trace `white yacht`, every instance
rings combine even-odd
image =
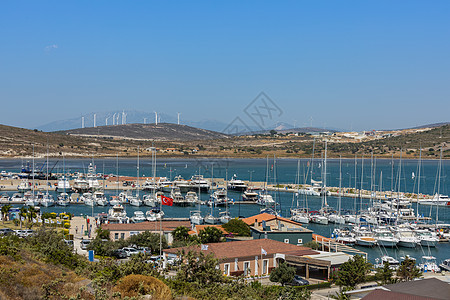
[[[85,192],[89,190],[89,183],[81,173],[80,172],[75,180],[74,178],[73,184],[73,188],[76,192],[81,193]]]
[[[342,216],[336,213],[332,213],[327,216],[330,223],[341,224],[345,224],[346,221],[344,216]]]
[[[64,176],[60,177],[57,183],[57,189],[60,191],[70,191],[71,188],[70,183],[68,178],[63,175]]]
[[[24,200],[22,195],[18,193],[15,193],[10,197],[10,201],[17,202],[22,202]]]
[[[252,189],[248,189],[243,193],[242,197],[243,201],[250,201],[257,202],[259,197],[259,194]]]
[[[399,243],[399,239],[395,237],[391,231],[387,229],[383,228],[378,228],[374,230],[374,238],[377,242],[378,245],[386,247],[395,247]]]
[[[364,226],[360,226],[362,227],[354,227],[353,231],[355,235],[355,242],[357,245],[370,247],[375,246],[377,242],[373,234],[370,230],[370,229]]]
[[[423,263],[419,264],[419,268],[424,272],[440,272],[440,269],[436,262],[436,258],[433,256],[422,256],[422,262]]]
[[[150,195],[146,194],[148,195],[144,195],[143,199],[143,203],[145,206],[154,207],[155,207],[157,202],[155,198],[157,196],[151,195]]]
[[[308,213],[305,209],[295,208],[297,209],[291,209],[291,220],[299,223],[308,224],[309,222],[310,217]]]
[[[158,190],[158,186],[156,182],[153,180],[151,180],[147,179],[144,183],[142,187],[143,190],[146,191],[154,192]]]
[[[213,225],[218,223],[219,220],[211,214],[208,214],[204,219],[204,223]]]
[[[257,202],[258,205],[266,206],[270,206],[275,205],[275,201],[271,195],[269,194],[263,193],[265,194],[260,194],[258,199]]]
[[[122,205],[123,204],[129,203],[129,198],[131,197],[131,193],[127,191],[128,192],[123,191],[125,192],[121,192],[118,197],[119,197],[119,201]]]
[[[191,178],[190,185],[190,189],[193,191],[208,192],[210,188],[210,186],[208,182],[204,179],[203,175],[193,175]]]
[[[174,199],[173,200],[173,205],[178,206],[187,206],[187,203],[181,193],[180,189],[175,187],[171,190],[170,194],[170,198]]]
[[[230,216],[228,211],[224,211],[226,212],[220,212],[219,215],[219,220],[222,224],[226,224],[227,223],[232,219],[231,216]]]
[[[128,197],[129,203],[130,205],[138,207],[142,205],[143,203],[141,199],[137,196],[130,196]]]
[[[18,191],[22,193],[26,192],[31,190],[31,185],[27,179],[22,179],[17,188]]]
[[[228,183],[227,185],[227,189],[236,191],[241,192],[245,191],[247,188],[247,186],[245,182],[241,180],[237,179],[237,177],[235,173],[232,178]]]
[[[45,206],[43,207],[48,207],[56,205],[52,195],[48,194],[44,194],[44,196],[40,201],[40,205]]]
[[[402,247],[413,248],[415,248],[419,243],[420,245],[420,240],[417,236],[415,232],[409,229],[404,228],[400,228],[398,229],[395,235],[397,239],[398,237],[399,242],[398,245]]]
[[[420,241],[420,243],[422,246],[429,247],[435,247],[438,242],[439,242],[439,238],[434,234],[431,232],[427,230],[415,230],[415,232]]]
[[[161,191],[170,193],[173,187],[173,182],[171,181],[166,177],[161,177],[158,182],[158,189]]]
[[[165,215],[163,211],[155,208],[146,212],[146,218],[148,221],[152,221],[161,220],[164,216]]]
[[[179,175],[175,177],[173,182],[173,186],[179,188],[182,193],[184,193],[188,192],[191,188],[189,181],[185,180],[181,175]]]
[[[435,194],[433,198],[429,199],[423,199],[419,200],[419,204],[425,205],[442,206],[450,206],[450,200],[448,195],[436,194]]]
[[[131,217],[131,221],[134,223],[137,223],[142,222],[147,220],[146,215],[145,217],[144,212],[140,211],[135,211],[133,217]]]
[[[114,206],[108,210],[108,214],[107,219],[112,223],[127,223],[128,220],[125,209],[124,209],[123,205],[119,204]]]
[[[119,197],[117,196],[112,196],[110,202],[108,203],[112,206],[116,206],[114,205],[120,204]]]
[[[215,191],[214,192],[210,197],[210,200],[208,201],[208,205],[213,206],[211,205],[218,206],[225,206],[229,201],[229,199],[227,195],[227,191],[226,190],[221,188]]]
[[[94,163],[90,163],[88,167],[88,173],[86,177],[89,187],[90,190],[93,191],[100,189],[101,187],[98,180],[97,175],[95,172],[95,166],[92,164]]]
[[[68,206],[70,203],[70,199],[68,194],[66,193],[61,193],[57,198],[56,204],[59,206]]]
[[[193,206],[198,203],[198,197],[196,192],[190,191],[186,193],[185,200],[189,205],[189,206]]]
[[[336,228],[333,232],[333,234],[337,242],[344,244],[350,245],[354,245],[356,242],[355,234],[351,232],[348,228],[340,229]]]
[[[84,192],[80,198],[83,202],[85,205],[90,206],[95,206],[97,204],[94,198],[92,193],[88,192],[85,193]]]
[[[328,222],[328,218],[324,215],[320,214],[320,212],[316,211],[312,212],[310,212],[310,222],[325,225],[327,225],[329,221]]]
[[[205,219],[201,216],[201,212],[199,211],[191,211],[190,214],[190,220],[191,224],[195,225],[199,225],[203,224],[204,220]]]
[[[107,198],[103,192],[99,191],[95,191],[93,194],[94,201],[95,201],[98,206],[106,206],[108,205],[108,201]]]

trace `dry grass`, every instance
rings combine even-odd
[[[151,299],[160,300],[169,300],[173,299],[171,293],[170,288],[158,279],[151,276],[137,275],[128,275],[121,279],[119,283],[115,286],[115,291],[120,292],[122,297],[128,296],[129,297],[136,297],[142,295],[152,295]]]

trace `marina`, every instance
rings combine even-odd
[[[247,217],[259,213],[264,206],[258,205],[255,200],[244,200],[243,184],[247,185],[247,190],[259,196],[266,193],[277,203],[275,210],[284,217],[290,218],[292,210],[306,201],[308,210],[320,212],[323,207],[323,192],[326,191],[326,200],[329,207],[336,211],[340,202],[343,222],[329,222],[325,225],[308,220],[303,226],[314,231],[317,236],[322,236],[321,240],[316,239],[321,246],[332,251],[345,248],[366,253],[369,260],[375,263],[379,257],[388,256],[399,258],[407,254],[418,259],[426,255],[436,257],[439,262],[447,258],[450,248],[447,238],[441,237],[435,246],[417,244],[413,247],[405,247],[399,244],[389,247],[385,244],[373,243],[371,247],[354,242],[348,242],[354,235],[358,240],[354,230],[349,231],[347,240],[342,235],[337,243],[336,232],[343,232],[348,228],[360,228],[364,223],[355,222],[355,211],[365,211],[380,204],[389,203],[390,209],[395,203],[395,199],[401,195],[401,201],[409,201],[408,207],[414,212],[403,216],[403,222],[408,221],[412,224],[420,224],[422,229],[435,228],[437,212],[439,224],[450,223],[450,209],[442,206],[438,212],[436,205],[423,205],[417,202],[417,181],[407,174],[417,173],[417,161],[402,161],[402,175],[398,175],[399,160],[377,160],[377,173],[394,173],[394,177],[386,176],[383,182],[371,179],[370,158],[363,163],[362,159],[357,160],[356,177],[354,160],[327,159],[327,184],[318,195],[299,194],[298,190],[312,188],[311,182],[302,182],[306,175],[296,176],[307,171],[309,164],[314,166],[312,173],[316,182],[320,182],[323,171],[323,161],[319,160],[312,163],[308,160],[281,159],[273,160],[249,160],[241,159],[193,161],[189,160],[165,159],[157,163],[155,172],[152,167],[152,160],[140,159],[139,185],[136,178],[137,161],[130,159],[121,159],[118,163],[115,159],[91,160],[75,159],[65,160],[65,187],[73,187],[79,174],[89,173],[88,168],[82,166],[97,165],[97,170],[104,168],[104,172],[96,173],[90,180],[94,190],[103,191],[105,197],[112,205],[86,205],[83,200],[84,191],[68,192],[70,201],[67,206],[40,206],[41,212],[69,212],[75,215],[107,215],[115,200],[125,199],[121,204],[128,220],[140,220],[136,216],[142,213],[144,217],[155,208],[160,209],[164,212],[163,220],[188,220],[196,210],[202,218],[209,216],[214,218],[215,224],[225,212],[232,217]],[[8,203],[18,207],[25,204],[24,193],[20,193],[17,189],[24,179],[11,179],[20,172],[21,160],[2,160],[0,169],[5,175],[0,183],[2,197],[0,200],[2,204]],[[181,197],[185,197],[189,191],[195,193],[195,204],[186,206],[177,205],[169,206],[161,206],[160,201],[156,195],[170,197],[173,192],[171,187],[176,177],[181,184],[189,184],[194,177],[198,182],[201,178],[197,175],[201,175],[211,189],[206,189],[203,181],[199,194],[197,186],[192,189],[184,187]],[[420,199],[430,197],[435,194],[434,187],[439,161],[424,161],[421,178]],[[59,180],[40,180],[34,182],[34,193],[49,193],[55,200],[61,192]],[[226,189],[227,205],[208,205],[214,191]],[[147,206],[144,201],[138,205],[132,205],[130,200],[137,196],[137,190],[141,199],[152,199]],[[442,174],[447,174],[449,170],[449,161],[442,161]],[[448,191],[448,185],[444,178],[441,185],[441,193]],[[227,173],[229,180],[242,180],[230,188],[226,179]],[[55,178],[62,178],[63,173],[54,172]],[[117,176],[117,162],[119,166],[119,176]],[[368,221],[368,227],[375,226]],[[144,173],[155,175],[150,177]],[[339,173],[343,174],[339,181]],[[397,191],[399,183],[401,188]],[[32,189],[25,192],[30,193]]]

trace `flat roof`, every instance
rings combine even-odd
[[[328,261],[330,262],[332,266],[335,265],[340,265],[348,261],[353,256],[342,252],[323,252],[319,254],[307,255],[305,257]]]

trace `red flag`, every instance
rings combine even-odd
[[[163,205],[172,206],[173,204],[173,199],[165,196],[163,195],[161,195],[162,206]]]

